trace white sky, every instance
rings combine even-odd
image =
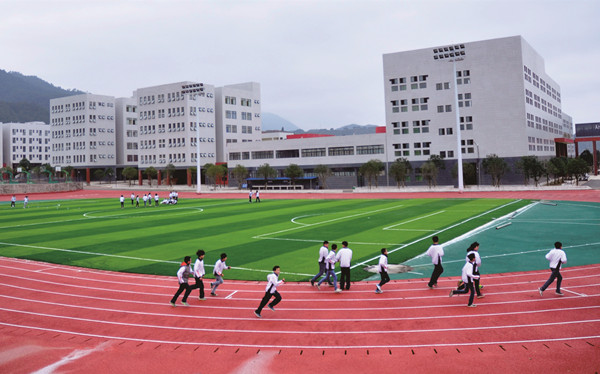
[[[119,97],[129,97],[136,88],[187,80],[222,85],[252,81],[261,83],[262,110],[280,115],[304,129],[337,127],[351,123],[385,125],[382,54],[462,42],[468,42],[517,35],[522,35],[545,60],[547,74],[561,86],[563,112],[572,116],[575,123],[600,122],[600,0],[399,0],[389,1],[367,0],[297,0],[238,0],[189,0],[121,0],[0,0],[0,69],[38,76],[58,86]]]

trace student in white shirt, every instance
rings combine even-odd
[[[319,257],[318,261],[319,265],[319,271],[310,281],[312,287],[316,283],[314,282],[318,280],[320,276],[327,273],[327,270],[325,260],[329,252],[329,243],[328,241],[324,241],[322,246],[319,251]],[[330,284],[331,284],[331,280],[327,279]]]
[[[25,196],[24,199],[24,208],[27,208],[28,202],[29,201],[28,196]]]
[[[437,235],[432,237],[433,244],[429,248],[426,253],[426,254],[432,258],[432,262],[434,267],[428,286],[431,290],[435,286],[437,286],[437,281],[439,277],[443,272],[442,262],[442,258],[444,254],[443,246],[439,244],[439,239]]]
[[[476,268],[473,273],[476,275],[480,275],[481,258],[478,252],[479,246],[479,242],[473,242],[467,250],[467,254],[466,261],[469,262],[468,255],[472,253],[475,255],[475,260]],[[474,279],[474,287],[477,294],[477,298],[483,298],[486,296],[481,293],[481,289],[484,286],[480,286],[480,279]]]
[[[462,280],[467,287],[454,290],[450,291],[449,296],[450,297],[457,294],[465,294],[470,292],[470,295],[467,307],[477,307],[473,302],[475,293],[473,284],[473,280],[479,278],[479,276],[472,273],[476,265],[475,262],[475,255],[471,253],[468,257],[469,261],[463,266],[462,273]]]
[[[145,193],[143,197],[144,207],[148,206],[147,205],[147,202],[148,198],[146,194]]]
[[[202,301],[206,300],[205,298],[205,294],[203,282],[203,276],[205,275],[204,262],[205,251],[201,249],[196,252],[197,258],[195,262],[193,272],[195,280],[195,285],[191,286],[191,289],[199,289],[199,300]]]
[[[549,262],[550,270],[552,271],[551,275],[544,285],[538,289],[541,297],[543,296],[543,292],[550,286],[555,279],[557,280],[556,291],[555,293],[560,296],[564,296],[560,289],[562,281],[562,277],[560,273],[561,265],[567,262],[566,253],[562,249],[562,243],[557,241],[555,244],[555,248],[551,250],[547,253],[545,257]]]
[[[255,197],[255,202],[260,203],[260,194],[259,190],[256,190],[255,196],[256,198]]]
[[[251,189],[249,192],[248,199],[249,199],[249,203],[253,202],[252,201],[252,198],[253,192]]]
[[[285,282],[284,277],[281,281],[277,280],[280,273],[280,266],[273,266],[273,273],[268,275],[267,278],[268,282],[266,287],[265,294],[258,307],[254,312],[255,316],[261,319],[261,311],[267,304],[272,297],[274,297],[274,300],[268,304],[268,308],[275,312],[274,307],[281,301],[282,297],[277,291],[277,287],[281,285]]]
[[[383,292],[380,288],[385,284],[390,281],[390,280],[389,276],[387,272],[388,268],[388,259],[387,257],[388,253],[386,248],[382,248],[378,266],[378,272],[380,273],[381,279],[380,283],[376,286],[375,294],[376,293],[378,294]]]
[[[216,291],[217,287],[224,282],[223,279],[223,274],[222,274],[225,269],[231,269],[231,267],[226,265],[227,256],[225,252],[220,255],[220,260],[217,261],[214,267],[213,274],[215,277],[215,282],[211,282],[211,296],[217,296]]]
[[[11,200],[11,208],[14,208],[16,204],[16,196],[14,195],[12,195]]]
[[[348,242],[343,240],[342,244],[342,248],[337,252],[336,258],[340,263],[341,272],[340,285],[340,289],[350,290],[350,268],[352,256],[352,250],[348,246]]]
[[[119,200],[120,200],[121,209],[125,208],[124,207],[124,197],[125,196],[121,195]]]
[[[317,287],[320,291],[320,286],[322,282],[326,279],[333,279],[334,288],[336,293],[342,292],[341,288],[337,288],[337,277],[335,271],[335,264],[337,261],[336,254],[337,246],[336,244],[332,244],[331,250],[327,256],[325,260],[326,268],[328,273],[317,283]]]
[[[182,301],[182,305],[189,306],[187,299],[192,290],[188,283],[188,279],[191,272],[190,264],[191,260],[191,256],[185,256],[184,260],[179,269],[177,273],[178,280],[179,284],[179,288],[173,297],[170,302],[171,306],[175,307],[176,305],[175,303],[179,295],[185,290],[185,292]]]
[[[130,195],[131,200],[131,204],[133,207],[134,203],[135,197],[134,193],[131,193],[131,197]]]
[[[155,203],[155,207],[159,205],[159,197],[157,193],[156,192],[154,197]]]

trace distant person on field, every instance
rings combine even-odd
[[[260,203],[260,193],[258,189],[256,191],[255,197],[256,196],[255,202]]]
[[[16,205],[16,196],[14,195],[12,195],[11,200],[11,208],[14,208]]]
[[[340,262],[341,273],[340,284],[341,289],[350,290],[350,268],[352,256],[352,249],[348,248],[348,244],[347,240],[342,242],[342,247],[336,255],[336,259]]]
[[[261,311],[267,304],[272,297],[274,297],[274,300],[268,304],[268,308],[275,312],[274,307],[281,301],[282,297],[277,291],[277,287],[281,285],[285,282],[284,277],[280,282],[278,278],[280,273],[280,266],[273,266],[273,273],[267,276],[268,283],[267,283],[264,296],[260,303],[258,308],[254,312],[255,316],[261,319]]]
[[[28,196],[25,196],[24,199],[24,206],[22,207],[26,208],[27,208],[27,206],[29,201]]]
[[[327,273],[317,284],[317,287],[320,291],[320,286],[322,282],[326,279],[333,280],[334,288],[336,293],[342,292],[341,288],[338,288],[337,281],[337,277],[335,271],[335,265],[338,260],[336,258],[337,244],[332,244],[331,250],[328,254],[325,260],[326,265]]]
[[[144,194],[143,199],[144,207],[148,206],[147,205],[147,202],[148,198],[146,194]]]
[[[329,243],[328,241],[324,241],[319,251],[319,257],[318,261],[319,265],[319,272],[310,280],[311,286],[314,286],[315,281],[317,281],[323,274],[327,274],[327,269],[326,263],[325,260],[327,256],[329,253]],[[330,285],[332,285],[331,281],[328,276],[329,275],[326,275],[327,280]]]
[[[478,252],[479,246],[479,242],[473,242],[467,250],[467,255],[466,259],[467,263],[469,260],[468,256],[471,254],[475,254],[475,260],[476,268],[473,273],[480,276],[481,257]],[[484,286],[480,286],[480,279],[478,278],[474,280],[474,287],[477,294],[477,298],[482,298],[486,296],[481,293],[481,289]]]
[[[134,205],[135,195],[134,193],[131,193],[130,197],[131,199],[131,203],[132,207]]]
[[[139,207],[139,195],[136,195],[136,204],[135,206],[136,208]]]
[[[388,253],[386,248],[382,248],[378,266],[378,272],[380,273],[381,281],[376,287],[375,293],[382,293],[381,287],[390,281],[390,278],[388,274],[388,256],[387,258]]]
[[[457,294],[465,294],[470,292],[468,307],[477,307],[473,302],[475,293],[473,284],[473,280],[479,278],[479,276],[474,274],[473,273],[476,266],[475,261],[475,254],[469,254],[468,257],[469,261],[463,266],[461,279],[465,283],[466,287],[455,290],[450,291],[449,296],[450,297]]]
[[[226,269],[231,269],[231,267],[226,264],[227,257],[227,253],[222,253],[219,260],[216,263],[213,270],[213,274],[215,277],[215,282],[211,282],[211,296],[217,296],[216,291],[217,287],[221,284],[224,283],[223,278],[223,271]]]
[[[561,265],[566,263],[567,261],[566,253],[562,249],[562,243],[557,241],[555,244],[555,248],[551,250],[547,253],[545,257],[549,262],[550,269],[552,273],[551,275],[544,285],[538,289],[541,297],[544,291],[550,286],[555,279],[557,280],[556,291],[555,293],[560,296],[564,296],[561,290],[562,277],[560,273]]]
[[[252,199],[253,191],[251,190],[250,189],[248,197],[249,201],[247,202],[252,203]]]
[[[425,253],[432,258],[432,262],[434,267],[428,286],[431,290],[436,286],[439,277],[443,272],[442,262],[442,258],[444,255],[444,251],[443,246],[439,244],[439,239],[437,235],[432,237],[433,244],[429,248]]]
[[[203,276],[205,275],[204,262],[205,251],[201,249],[196,252],[197,258],[195,262],[193,272],[196,284],[190,288],[193,289],[199,289],[199,300],[203,301],[207,299],[205,299],[205,294],[203,282]]]
[[[175,307],[176,305],[175,303],[180,294],[185,290],[185,292],[182,301],[182,305],[189,306],[187,299],[192,290],[188,283],[188,279],[191,272],[190,264],[191,260],[191,256],[185,256],[184,260],[180,266],[180,268],[177,273],[178,280],[179,284],[179,288],[173,297],[170,302],[171,306]]]
[[[124,207],[124,197],[122,194],[119,199],[120,201],[121,209],[125,208]]]
[[[157,193],[156,192],[154,197],[155,203],[155,207],[159,205],[159,197]]]

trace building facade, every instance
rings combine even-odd
[[[43,164],[50,163],[51,133],[50,126],[42,122],[30,122],[26,123],[4,123],[0,124],[2,128],[1,142],[2,144],[2,165],[4,165],[16,168],[22,159],[27,159],[30,163],[39,165]]]
[[[131,167],[137,167],[139,161],[138,148],[139,150],[138,141],[139,132],[138,127],[138,116],[136,98],[117,98],[115,101],[115,140],[116,165],[118,168]]]

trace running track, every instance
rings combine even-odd
[[[563,297],[556,296],[550,287],[541,298],[536,289],[548,278],[548,271],[487,275],[482,280],[486,298],[477,300],[478,308],[466,308],[466,296],[448,297],[448,292],[456,283],[457,277],[440,278],[438,290],[427,290],[425,280],[397,280],[385,285],[383,294],[374,294],[374,282],[355,282],[350,291],[335,295],[328,286],[318,291],[305,283],[286,284],[280,288],[283,299],[276,312],[265,309],[261,320],[252,314],[264,292],[265,282],[227,282],[219,288],[219,297],[198,301],[196,290],[189,299],[190,307],[170,307],[168,301],[176,289],[176,278],[107,272],[0,257],[0,373],[27,373],[78,372],[95,373],[143,371],[147,373],[189,372],[202,373],[410,372],[414,373],[483,371],[488,372],[529,372],[538,373],[597,372],[600,368],[600,264],[563,269]],[[561,200],[572,200],[563,195]]]

